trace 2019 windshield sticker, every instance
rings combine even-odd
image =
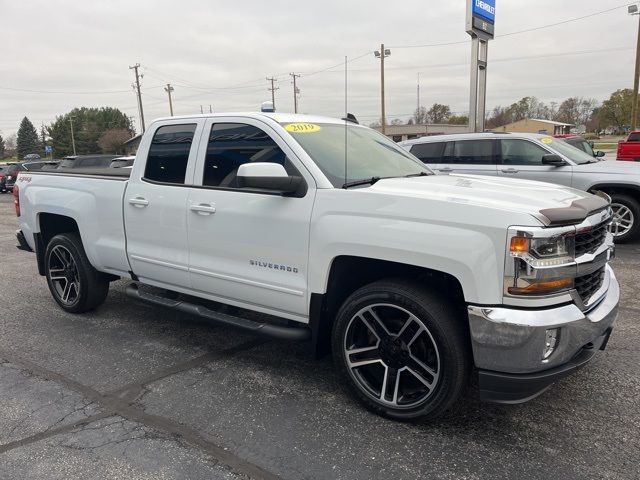
[[[286,265],[255,260],[250,260],[249,263],[253,266],[275,270],[284,271],[292,273],[298,273],[298,268]]]
[[[321,130],[321,126],[316,124],[306,123],[292,123],[285,125],[285,130],[292,133],[313,133],[317,132]]]

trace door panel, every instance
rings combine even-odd
[[[542,156],[555,152],[548,151],[535,143],[525,139],[502,139],[500,142],[500,157],[499,174],[507,178],[514,178],[539,181],[553,183],[567,186],[571,186],[572,178],[573,166],[569,165],[561,166],[542,165]]]
[[[209,294],[283,312],[307,316],[307,272],[310,218],[315,194],[315,186],[287,147],[270,128],[261,122],[244,119],[237,121],[217,119],[215,125],[209,123],[205,128],[195,182],[203,187],[190,189],[188,201],[188,222],[191,282],[194,289]],[[238,166],[251,161],[283,163],[290,174],[302,175],[308,186],[305,197],[297,198],[249,191],[238,188],[235,176]]]
[[[194,166],[199,136],[198,122],[188,124],[160,126],[156,131],[146,154],[145,172],[138,178],[132,178],[125,192],[123,208],[126,228],[127,251],[132,271],[142,280],[148,280],[187,288],[191,285],[188,270],[187,216],[186,210],[189,191],[186,185],[192,183]]]

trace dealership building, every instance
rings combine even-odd
[[[493,129],[494,132],[507,132],[530,133],[536,133],[552,135],[565,134],[571,133],[571,129],[576,125],[543,119],[530,119],[526,118],[521,120],[504,125]]]
[[[455,134],[468,132],[468,125],[434,124],[415,124],[413,125],[387,125],[385,128],[385,134],[396,142],[427,136],[446,134]],[[373,127],[376,131],[381,131],[381,127]]]

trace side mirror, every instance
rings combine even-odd
[[[283,165],[274,163],[260,162],[242,164],[238,169],[237,176],[238,187],[243,188],[253,188],[273,191],[284,195],[296,193],[302,183],[302,178],[298,176],[289,176]]]
[[[565,160],[557,154],[547,154],[542,156],[542,164],[544,165],[557,166],[557,167],[566,165],[567,164]]]
[[[603,157],[605,156],[605,152],[601,151],[597,151],[596,153],[595,151],[595,157]]]

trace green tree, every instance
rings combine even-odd
[[[451,115],[448,120],[448,123],[454,125],[468,125],[469,121],[469,117],[466,115]]]
[[[40,153],[40,144],[37,132],[31,121],[26,117],[24,117],[20,125],[17,136],[17,155],[20,160],[27,154]]]
[[[612,127],[619,132],[624,131],[624,126],[630,124],[632,109],[632,100],[633,94],[631,89],[619,89],[611,94],[610,98],[604,101],[598,112],[599,125],[604,128],[608,127]]]
[[[87,154],[100,152],[102,149],[98,143],[100,139],[107,131],[116,129],[128,131],[129,136],[134,136],[134,130],[130,119],[118,109],[110,107],[94,108],[81,107],[74,109],[66,114],[56,117],[55,121],[46,128],[57,156],[63,156],[72,154],[73,150],[71,134],[71,121],[73,126],[76,149],[76,154]]]
[[[446,123],[451,114],[450,106],[441,104],[434,103],[427,113],[427,118],[429,123],[438,124]]]
[[[5,156],[6,151],[5,148],[5,143],[3,138],[0,134],[0,159],[4,158]]]

